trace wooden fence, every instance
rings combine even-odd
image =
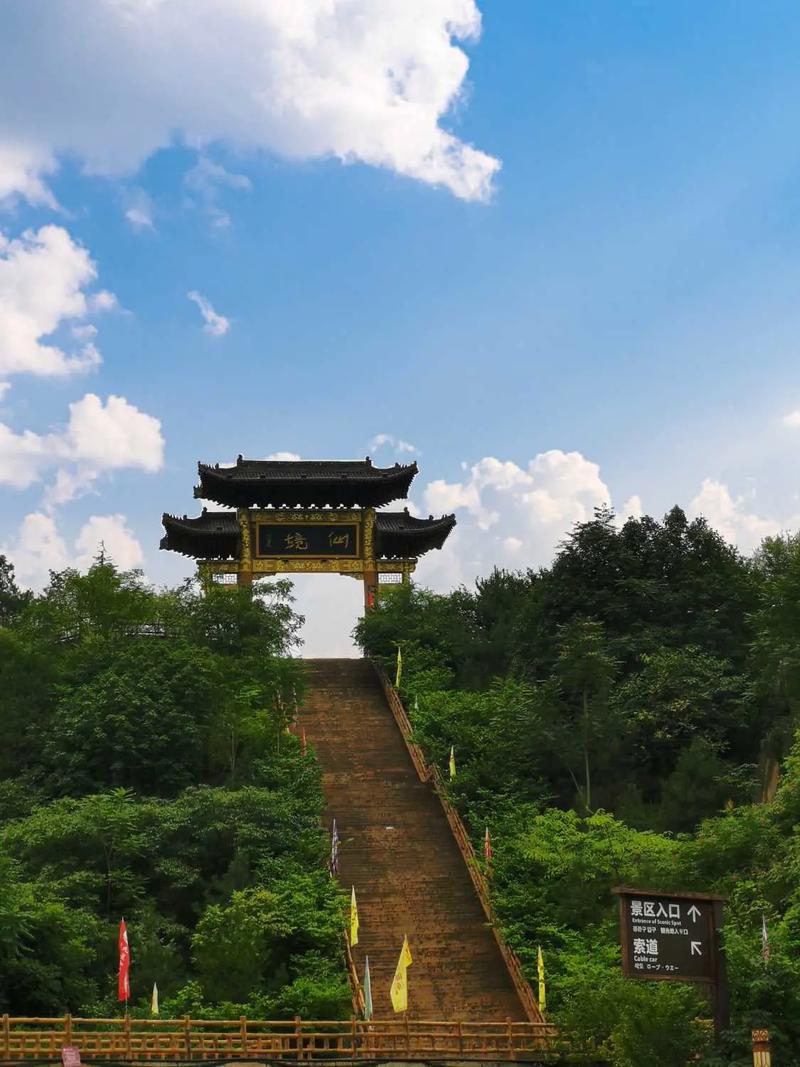
[[[301,1061],[319,1059],[444,1059],[553,1062],[561,1057],[556,1030],[548,1025],[524,1022],[457,1022],[417,1021],[403,1017],[365,1022],[353,1018],[345,1021],[282,1021],[224,1020],[115,1018],[111,1019],[9,1017],[4,1015],[0,1037],[0,1061],[59,1059],[64,1046],[78,1047],[83,1061],[102,1060],[142,1062],[257,1058]]]
[[[420,780],[432,783],[465,863],[487,919],[521,1002],[531,1023],[543,1024],[544,1020],[518,958],[502,936],[491,902],[488,884],[481,869],[474,848],[458,812],[449,800],[444,782],[436,764],[428,765],[421,748],[413,739],[413,729],[400,697],[384,670],[373,661],[373,665]]]

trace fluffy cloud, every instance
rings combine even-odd
[[[66,437],[69,458],[98,470],[110,470],[125,467],[135,467],[151,472],[159,470],[163,462],[163,440],[158,419],[141,411],[123,397],[110,395],[105,403],[95,394],[88,393],[79,401],[70,405],[70,415]]]
[[[142,563],[144,557],[140,543],[129,528],[124,516],[118,513],[104,516],[91,516],[81,529],[75,541],[76,555],[74,565],[81,569],[89,567],[101,548],[107,557],[123,570],[138,566]]]
[[[82,321],[91,313],[112,310],[117,306],[116,297],[104,290],[87,296],[86,288],[96,279],[96,269],[87,250],[73,240],[64,228],[48,224],[37,231],[27,231],[11,241],[0,233],[0,375],[28,373],[40,376],[64,376],[92,368],[100,362],[100,355],[94,343],[95,327]],[[72,338],[79,343],[74,351],[68,352],[46,339],[67,323],[73,323]]]
[[[143,558],[141,546],[129,528],[125,517],[119,514],[90,517],[80,530],[70,551],[52,515],[36,512],[25,516],[13,541],[0,549],[13,562],[20,582],[37,589],[45,585],[50,570],[59,570],[72,566],[84,569],[92,563],[101,546],[107,556],[123,569],[139,565]]]
[[[196,291],[191,291],[186,294],[188,299],[196,304],[204,321],[203,330],[213,336],[222,336],[227,333],[230,327],[230,321],[224,316],[216,312],[208,300]]]
[[[434,514],[456,512],[459,524],[442,553],[432,553],[424,558],[420,566],[420,577],[438,588],[448,588],[462,581],[469,581],[497,565],[515,568],[542,565],[550,560],[557,545],[574,523],[591,518],[596,507],[611,505],[611,495],[597,464],[585,458],[581,453],[552,450],[536,455],[524,468],[512,461],[487,456],[471,466],[464,465],[464,480],[455,482],[433,480],[425,489],[425,509]]]
[[[112,176],[135,171],[154,150],[172,144],[176,133],[196,148],[223,141],[236,148],[266,150],[297,158],[333,157],[383,167],[424,182],[445,187],[464,199],[487,199],[499,161],[464,142],[441,125],[442,118],[461,100],[469,61],[457,42],[478,38],[481,17],[474,0],[194,0],[61,0],[57,3],[0,4],[0,99],[16,101],[0,118],[0,195],[18,194],[43,203],[50,197],[43,179],[63,153],[82,159],[87,172]],[[37,71],[36,92],[30,90],[30,71]]]
[[[22,197],[34,204],[39,204],[55,209],[57,204],[52,194],[42,178],[54,169],[54,164],[47,150],[34,151],[24,144],[23,140],[15,138],[2,138],[0,142],[0,203]]]
[[[788,413],[782,417],[782,424],[790,428],[796,428],[800,427],[800,409]]]
[[[136,468],[151,472],[159,470],[163,463],[163,440],[159,420],[141,411],[124,398],[112,395],[104,402],[91,392],[69,406],[70,413],[67,427],[43,436],[27,430],[18,434],[0,422],[0,483],[14,488],[23,489],[39,481],[47,470],[58,468],[55,483],[48,489],[47,500],[50,505],[63,503],[86,490],[100,474],[124,468]]]
[[[748,553],[754,551],[765,537],[777,534],[783,529],[796,528],[800,517],[795,516],[783,522],[774,519],[761,517],[747,509],[748,500],[743,496],[733,496],[728,486],[712,478],[705,478],[700,490],[691,503],[689,513],[694,516],[702,516],[727,540]]]

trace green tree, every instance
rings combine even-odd
[[[557,650],[556,674],[568,700],[578,701],[580,711],[576,722],[583,767],[583,786],[574,779],[586,813],[591,812],[591,765],[594,743],[602,729],[601,718],[606,712],[609,689],[616,669],[616,663],[608,648],[602,624],[594,620],[579,617],[559,629]]]

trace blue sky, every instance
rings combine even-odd
[[[795,4],[489,0],[297,0],[292,6],[271,0],[4,0],[0,12],[0,377],[9,383],[0,400],[0,543],[33,585],[53,566],[86,562],[100,534],[124,563],[139,563],[155,581],[173,581],[191,572],[190,562],[158,551],[161,510],[192,513],[195,463],[288,451],[306,457],[397,459],[392,445],[371,445],[378,434],[413,444],[421,467],[411,502],[425,512],[456,510],[460,527],[447,549],[422,567],[422,578],[443,589],[492,567],[544,564],[570,524],[607,499],[623,514],[656,513],[680,502],[750,551],[764,534],[800,525],[795,455],[800,437],[799,310],[800,149],[796,129],[800,89],[800,21]],[[355,583],[315,578],[301,583],[312,651],[340,651],[359,603]],[[69,354],[92,343],[85,370],[44,371],[42,345]],[[222,318],[210,333],[189,291],[199,294]]]

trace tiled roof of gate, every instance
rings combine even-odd
[[[234,506],[379,506],[404,497],[418,469],[416,463],[382,468],[373,466],[370,460],[356,461],[247,460],[240,456],[235,465],[228,467],[198,463],[199,484],[195,489],[194,496]]]

